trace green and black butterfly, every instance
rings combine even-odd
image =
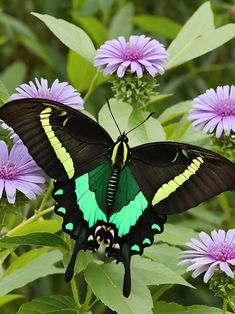
[[[77,254],[81,249],[96,251],[102,241],[106,246],[106,255],[123,263],[125,268],[123,292],[124,296],[128,297],[131,287],[130,264],[131,255],[142,254],[144,248],[151,245],[154,239],[154,234],[163,232],[163,227],[166,220],[166,215],[179,213],[193,207],[226,190],[235,190],[235,164],[215,153],[192,145],[172,142],[158,142],[130,148],[125,132],[114,142],[106,131],[93,120],[76,110],[57,102],[39,99],[24,99],[9,102],[0,109],[0,119],[4,120],[20,137],[37,163],[55,182],[53,196],[56,202],[55,212],[63,217],[63,231],[69,234],[76,242],[74,250],[65,275],[66,281],[71,280]]]

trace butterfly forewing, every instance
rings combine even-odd
[[[94,168],[103,160],[107,158],[107,151],[113,143],[112,139],[104,129],[100,127],[97,123],[78,111],[69,107],[50,100],[32,99],[23,99],[10,102],[1,108],[0,113],[0,119],[13,128],[20,137],[29,150],[30,153],[40,167],[44,169],[49,176],[60,181],[66,181],[76,177]]]
[[[145,196],[158,213],[171,214],[182,212],[197,205],[202,202],[224,191],[235,189],[235,168],[234,164],[217,154],[201,148],[188,144],[165,142],[143,145],[132,149],[132,158],[130,162],[130,167]]]

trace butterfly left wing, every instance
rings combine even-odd
[[[235,165],[225,158],[211,151],[195,146],[187,144],[172,142],[160,142],[158,143],[148,144],[133,148],[131,152],[130,168],[143,193],[148,201],[158,214],[175,214],[196,206],[206,200],[225,191],[235,189]]]
[[[88,171],[96,167],[99,163],[107,158],[108,151],[113,144],[112,140],[108,133],[99,125],[94,121],[79,111],[55,101],[43,99],[22,99],[11,101],[0,108],[0,118],[17,133],[28,149],[30,154],[41,168],[52,178],[62,182],[75,178]]]

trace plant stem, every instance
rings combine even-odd
[[[88,98],[89,98],[96,86],[97,81],[99,73],[98,70],[97,71],[93,77],[93,78],[90,85],[88,90],[83,99],[84,99],[85,103],[86,102]]]
[[[70,282],[72,292],[74,301],[78,308],[80,310],[82,306],[79,300],[78,293],[78,291],[76,283],[74,277],[73,277]]]
[[[223,314],[227,314],[227,307],[228,301],[227,303],[227,298],[224,298],[223,301]]]
[[[54,206],[51,207],[46,209],[39,212],[40,211],[35,211],[35,214],[28,219],[23,221],[23,222],[11,230],[5,235],[8,236],[12,236],[27,225],[37,220],[42,216],[53,211],[54,210]]]
[[[47,202],[51,195],[51,193],[53,189],[53,180],[50,180],[48,188],[45,194],[44,195],[44,196],[38,210],[37,211],[37,212],[41,212],[45,207]]]

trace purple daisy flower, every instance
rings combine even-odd
[[[16,195],[17,190],[21,191],[27,198],[31,199],[35,199],[37,194],[38,195],[42,194],[44,190],[44,184],[46,180],[46,176],[44,172],[38,167],[32,158],[28,153],[27,149],[22,143],[18,142],[14,144],[9,154],[8,147],[4,141],[0,141],[0,198],[1,200],[3,193],[4,188],[8,202],[12,204],[15,203]]]
[[[231,132],[235,133],[235,86],[219,86],[215,90],[211,88],[193,100],[192,108],[189,115],[189,120],[194,120],[192,124],[196,127],[203,127],[203,133],[211,133],[215,131],[216,137],[219,138],[222,134],[224,130],[225,136],[229,136]]]
[[[40,98],[52,100],[57,101],[76,109],[84,109],[84,102],[80,95],[71,85],[66,82],[61,82],[57,79],[52,83],[51,87],[48,87],[48,80],[41,78],[40,82],[36,77],[35,80],[36,84],[31,81],[27,84],[22,84],[16,89],[18,93],[11,94],[10,100],[20,99],[25,98]]]
[[[35,80],[36,84],[31,81],[27,84],[22,84],[16,89],[18,93],[11,94],[10,100],[13,100],[25,98],[40,98],[52,100],[57,101],[76,109],[84,109],[84,102],[79,93],[70,85],[66,82],[61,82],[57,79],[53,82],[51,87],[48,87],[48,80],[41,78],[40,82],[36,77]],[[17,135],[12,131],[14,130],[2,122],[1,127],[8,130],[12,132],[10,137],[12,138],[15,144],[19,139],[18,135]]]
[[[156,40],[151,38],[144,35],[137,36],[131,35],[128,42],[126,42],[125,38],[122,36],[117,39],[110,40],[105,42],[97,51],[94,65],[99,67],[99,70],[104,72],[104,75],[112,74],[117,70],[117,76],[120,78],[124,76],[129,66],[131,74],[135,72],[139,78],[143,76],[143,70],[146,69],[149,74],[154,77],[158,73],[163,74],[165,70],[164,69],[167,65],[168,54],[162,44]]]
[[[223,230],[215,231],[215,230],[211,232],[211,237],[203,231],[199,235],[201,241],[195,239],[191,239],[191,242],[186,244],[188,246],[193,249],[184,251],[181,256],[184,260],[180,264],[192,263],[187,269],[187,271],[193,271],[192,276],[194,278],[205,272],[204,278],[203,279],[206,284],[214,273],[216,269],[220,269],[221,271],[225,272],[228,277],[234,278],[234,274],[231,269],[229,265],[235,265],[235,229],[230,229],[227,233]]]

